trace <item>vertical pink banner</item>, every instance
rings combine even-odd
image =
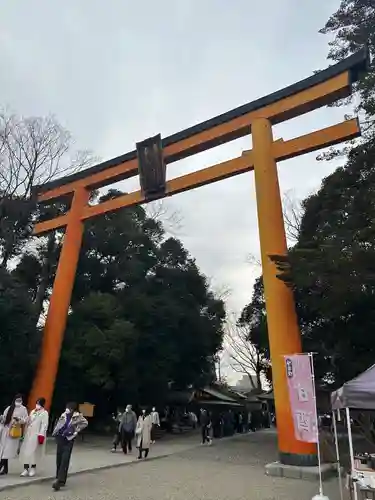
[[[306,442],[315,443],[318,441],[318,426],[316,406],[314,384],[310,356],[307,354],[295,354],[297,355],[284,356],[285,362],[291,408],[294,424],[295,436],[297,440]]]

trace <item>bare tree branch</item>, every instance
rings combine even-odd
[[[146,210],[149,216],[153,219],[161,222],[165,230],[173,236],[177,236],[180,232],[183,226],[183,217],[181,213],[177,210],[173,210],[166,205],[165,200],[158,200],[152,202],[148,204]]]
[[[288,241],[293,244],[297,242],[299,237],[302,214],[303,211],[301,201],[297,200],[293,192],[289,191],[284,194],[283,201],[283,212],[285,228],[286,236]]]
[[[2,197],[12,197],[16,196],[20,199],[26,199],[30,198],[33,187],[48,182],[54,178],[69,174],[86,167],[93,163],[95,159],[89,151],[72,152],[72,139],[70,133],[60,125],[53,116],[24,118],[4,111],[0,113],[0,193]]]
[[[53,116],[43,117],[31,117],[27,118],[5,111],[0,111],[0,245],[1,267],[6,268],[9,262],[27,249],[33,248],[36,244],[35,238],[31,238],[32,226],[35,221],[36,203],[32,196],[33,187],[43,184],[63,175],[72,173],[89,166],[96,160],[89,151],[75,151],[70,133],[60,125]],[[49,262],[50,258],[46,256],[45,262]],[[44,291],[48,285],[44,283]],[[53,210],[59,210],[54,205]]]
[[[260,258],[258,257],[254,254],[251,253],[247,255],[246,260],[247,263],[255,267],[257,269],[255,270],[261,269],[262,266]]]
[[[226,301],[231,295],[232,294],[232,290],[228,285],[224,284],[219,285],[215,284],[212,278],[207,278],[209,287],[214,293],[215,297],[220,300]]]
[[[239,326],[233,316],[232,318],[228,318],[225,330],[224,345],[225,350],[229,358],[231,368],[238,373],[248,376],[251,387],[255,390],[262,390],[261,377],[264,367],[264,360],[260,352],[248,340],[248,331],[246,327]]]

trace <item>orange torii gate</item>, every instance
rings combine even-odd
[[[70,210],[65,215],[35,224],[34,235],[65,227],[65,233],[45,326],[39,363],[30,396],[30,404],[43,395],[51,403],[84,228],[85,220],[111,211],[165,197],[243,173],[254,170],[269,339],[271,352],[280,459],[285,464],[312,464],[316,462],[316,445],[295,440],[285,373],[283,355],[301,352],[301,339],[292,291],[277,276],[277,270],[270,256],[287,254],[287,249],[276,163],[360,136],[358,121],[354,119],[286,141],[273,139],[272,125],[282,122],[326,105],[351,94],[353,82],[357,81],[361,72],[367,69],[368,55],[365,49],[338,63],[306,79],[272,94],[237,108],[161,140],[160,135],[138,144],[136,150],[75,174],[48,183],[34,190],[40,203],[72,195]],[[165,180],[165,165],[252,133],[253,149],[243,152],[241,156],[168,181]],[[88,205],[90,191],[134,176],[139,173],[142,189],[93,206]]]

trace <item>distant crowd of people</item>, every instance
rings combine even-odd
[[[132,405],[128,404],[124,411],[118,411],[116,415],[112,415],[115,425],[115,433],[113,443],[112,452],[116,452],[119,444],[124,454],[132,451],[132,443],[134,438],[136,438],[136,445],[139,451],[138,459],[147,458],[149,454],[150,445],[155,443],[157,427],[160,427],[160,417],[154,406],[151,411],[147,408],[143,408],[137,420],[137,414],[132,410]]]
[[[226,411],[209,411],[205,409],[201,409],[198,421],[201,426],[202,434],[202,444],[206,443],[211,444],[213,438],[220,438],[233,435],[235,433],[240,433],[255,432],[257,429],[270,427],[273,418],[271,414],[264,410],[248,411],[233,411],[231,408]]]

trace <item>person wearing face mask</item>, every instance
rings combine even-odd
[[[78,410],[76,403],[67,403],[65,412],[60,417],[54,429],[52,434],[56,439],[57,446],[56,457],[56,479],[53,484],[53,488],[56,492],[63,486],[65,486],[67,478],[74,441],[79,432],[80,432],[87,427],[88,423],[86,419]]]
[[[124,454],[127,454],[128,450],[130,453],[132,450],[132,442],[137,424],[137,420],[136,415],[133,411],[131,405],[127,405],[124,413],[122,416],[119,429],[120,431],[120,438],[123,451]]]
[[[39,398],[36,403],[35,408],[31,411],[26,423],[23,441],[20,452],[20,459],[24,466],[24,470],[21,474],[21,477],[35,477],[36,465],[41,461],[44,456],[45,452],[46,437],[49,420],[49,415],[47,411],[44,407],[46,402],[45,398]]]
[[[18,451],[23,431],[23,427],[26,422],[28,417],[28,413],[26,408],[23,404],[22,396],[18,393],[15,397],[12,403],[4,412],[1,418],[0,447],[0,475],[4,475],[8,474],[8,460],[17,458]]]
[[[155,444],[156,435],[157,429],[158,428],[160,427],[160,420],[159,413],[157,412],[155,407],[152,408],[151,417],[152,424],[151,435],[151,444]]]
[[[143,458],[142,454],[144,451],[144,458],[148,457],[151,440],[151,436],[152,422],[150,413],[147,409],[143,409],[137,423],[136,431],[135,431],[137,439],[137,448],[139,449],[139,453],[138,460]]]

